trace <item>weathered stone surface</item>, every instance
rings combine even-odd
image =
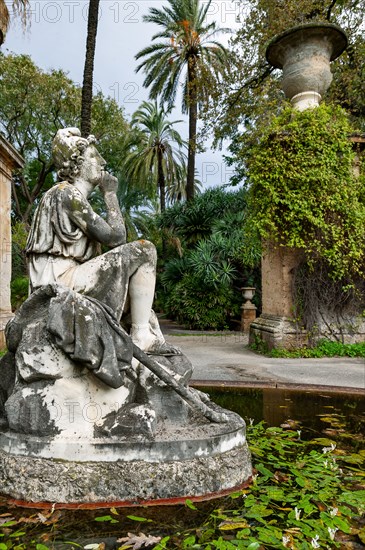
[[[271,315],[267,313],[262,313],[260,317],[255,320],[250,326],[250,330],[249,343],[252,344],[262,342],[266,344],[269,350],[274,348],[285,349],[296,349],[301,347],[308,342],[308,336],[306,331],[301,329],[292,319],[283,316]]]
[[[3,494],[8,494],[17,499],[33,502],[82,503],[124,501],[141,502],[139,501],[179,497],[200,496],[238,487],[250,478],[252,471],[249,451],[245,444],[232,450],[213,456],[203,456],[186,460],[163,460],[159,462],[147,462],[143,460],[105,462],[77,462],[9,455],[5,451],[0,451],[0,482]]]
[[[89,436],[89,431],[83,435],[78,433],[74,436],[63,432],[46,437],[42,436],[17,433],[10,431],[0,434],[0,444],[2,449],[14,455],[21,455],[75,461],[97,461],[112,462],[117,460],[128,461],[140,459],[149,462],[155,462],[167,460],[184,460],[204,456],[219,454],[244,445],[246,441],[244,421],[234,413],[227,411],[227,423],[214,423],[202,418],[201,414],[190,410],[188,422],[183,426],[176,426],[168,421],[157,423],[153,434],[137,432],[138,424],[133,434],[127,434],[97,438]],[[223,410],[211,403],[215,410]],[[127,406],[127,413],[131,410]],[[145,410],[141,409],[141,415]]]
[[[137,433],[140,435],[152,438],[156,422],[156,414],[153,409],[142,404],[132,403],[115,412],[111,412],[103,418],[103,422],[95,425],[94,434],[95,438],[101,437],[128,436],[132,436]]]

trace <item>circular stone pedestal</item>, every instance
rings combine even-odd
[[[52,438],[33,436],[10,432],[0,434],[0,484],[2,493],[9,495],[15,499],[36,503],[43,502],[71,504],[99,503],[142,504],[160,500],[198,497],[209,498],[238,488],[250,479],[252,473],[250,456],[245,436],[245,423],[237,414],[224,410],[228,417],[228,421],[220,424],[192,418],[188,426],[176,427],[163,423],[151,438],[136,436],[89,440],[75,439],[62,439],[61,435]]]

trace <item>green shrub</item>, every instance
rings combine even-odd
[[[165,303],[165,311],[167,315],[175,319],[189,328],[200,330],[204,330],[208,329],[217,330],[228,329],[231,318],[239,314],[239,305],[235,303],[235,294],[233,288],[229,286],[207,286],[203,284],[191,274],[186,273],[178,283],[172,287]]]
[[[14,310],[18,309],[23,302],[27,299],[29,291],[29,278],[24,276],[17,276],[11,283],[11,301],[12,309]]]
[[[228,328],[234,316],[238,322],[242,301],[241,286],[260,286],[259,267],[261,250],[259,241],[246,231],[246,191],[242,189],[234,192],[228,192],[221,188],[211,189],[200,195],[192,202],[176,205],[166,210],[160,220],[161,229],[169,231],[179,245],[174,251],[170,248],[170,258],[165,262],[159,279],[164,291],[158,286],[159,303],[167,315],[185,325],[198,330]],[[256,301],[261,295],[257,292]]]

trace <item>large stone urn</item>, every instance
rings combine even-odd
[[[344,50],[347,46],[347,37],[344,31],[338,26],[328,23],[310,23],[294,27],[274,37],[269,44],[266,51],[267,60],[273,66],[283,70],[282,88],[286,95],[292,102],[294,106],[301,110],[318,105],[322,97],[329,87],[332,80],[332,75],[330,67],[330,62],[336,59]]]

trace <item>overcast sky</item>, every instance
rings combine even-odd
[[[115,98],[129,116],[137,109],[141,101],[148,99],[148,92],[143,86],[143,74],[135,73],[137,63],[134,58],[135,54],[150,43],[152,35],[158,31],[157,26],[143,22],[142,18],[152,6],[160,7],[164,4],[163,0],[100,0],[100,16],[97,39],[94,75],[95,89],[101,89],[104,94]],[[37,65],[45,70],[52,68],[65,70],[76,83],[82,83],[86,39],[88,0],[31,0],[31,26],[25,33],[14,19],[1,50],[6,53],[11,52],[29,54]],[[224,163],[220,152],[209,150],[209,147],[205,153],[198,155],[196,166],[199,178],[206,187],[223,183],[228,183],[231,171]],[[236,20],[239,13],[239,1],[213,0],[209,12],[210,19],[214,19],[219,27],[237,28]],[[178,104],[170,117],[174,120],[183,118]],[[179,126],[180,133],[187,138],[187,121]],[[222,34],[221,41],[226,42],[227,38]],[[11,0],[7,2],[11,11]]]

